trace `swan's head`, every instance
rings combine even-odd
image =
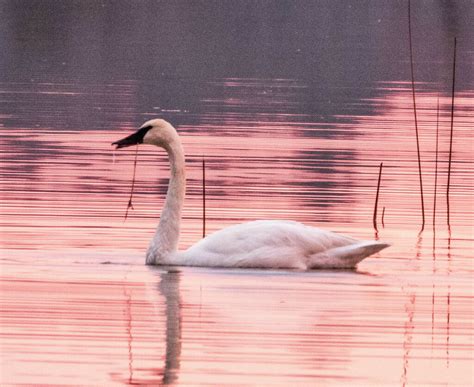
[[[159,146],[164,148],[168,148],[170,144],[178,139],[178,135],[174,127],[166,121],[162,119],[154,119],[146,122],[142,125],[138,131],[124,138],[113,143],[117,149],[139,144],[149,144]]]

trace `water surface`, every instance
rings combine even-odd
[[[474,90],[468,2],[453,2],[451,6],[418,1],[414,11],[416,89],[426,213],[425,231],[421,233],[421,214],[412,98],[406,47],[406,2],[319,2],[271,7],[271,12],[254,4],[252,13],[235,6],[194,6],[202,18],[187,17],[189,9],[150,1],[136,7],[93,2],[59,7],[53,16],[45,1],[25,10],[21,2],[2,2],[3,27],[0,94],[1,170],[1,380],[3,384],[31,384],[108,385],[114,384],[365,385],[471,385],[473,372],[472,314],[473,182],[472,138]],[[165,152],[146,146],[140,146],[133,210],[124,221],[133,170],[134,148],[115,152],[109,144],[135,130],[144,120],[161,116],[177,126],[187,155],[188,181],[180,247],[184,249],[202,237],[202,158],[206,160],[206,234],[235,223],[259,219],[289,219],[366,239],[377,238],[393,246],[362,262],[355,271],[282,271],[152,267],[144,266],[144,253],[158,221],[168,181],[168,165]],[[447,225],[446,197],[451,101],[452,43],[455,34],[459,40],[450,203],[450,229]],[[371,224],[380,162],[384,163],[376,231]],[[160,15],[162,23],[148,30],[140,20],[147,15]],[[435,169],[437,168],[436,213],[433,217]],[[435,127],[439,126],[437,166]],[[422,50],[421,36],[431,42]],[[152,51],[150,60],[139,60]]]

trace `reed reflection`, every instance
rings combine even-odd
[[[124,286],[124,294],[126,306],[126,317],[127,322],[128,348],[128,357],[129,355],[128,367],[129,375],[128,380],[128,384],[134,384],[134,372],[133,349],[133,340],[134,342],[132,324],[133,319],[132,314],[132,295],[130,290],[127,290]]]
[[[451,229],[452,228],[448,227],[447,253],[447,261],[448,265],[447,269],[448,283],[446,298],[446,358],[446,367],[449,368],[450,362],[450,341],[451,305],[451,269],[452,253],[451,248],[452,238]]]

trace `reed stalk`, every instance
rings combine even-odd
[[[411,1],[409,0],[408,5],[408,18],[409,40],[410,61],[412,90],[413,104],[415,125],[416,141],[417,153],[419,176],[420,193],[421,199],[422,221],[422,226],[421,231],[424,231],[425,222],[424,199],[421,160],[420,149],[419,136],[416,105],[415,90],[414,70],[413,59],[412,34],[411,21]]]
[[[382,173],[383,163],[380,163],[377,188],[376,195],[376,196],[373,214],[373,226],[375,230],[379,230],[377,228],[377,216],[378,204],[380,188],[381,183],[381,179]]]
[[[449,194],[450,190],[451,170],[452,161],[453,139],[453,125],[454,119],[455,85],[455,79],[456,57],[456,47],[457,41],[455,37],[454,39],[453,67],[452,84],[452,92],[451,115],[450,138],[448,170],[447,189],[446,193],[447,203],[447,224],[450,229],[450,201]]]
[[[439,95],[438,93],[437,106],[437,112],[436,131],[436,135],[435,156],[435,170],[434,191],[433,216],[433,231],[435,230],[436,218],[437,193],[438,170],[438,166],[439,134],[439,110],[440,112],[439,105]]]
[[[129,199],[124,219],[124,223],[128,216],[128,214],[130,209],[134,210],[133,205],[133,198],[135,183],[136,175],[136,171],[138,155],[138,143],[136,146],[133,170],[132,183]]]
[[[205,164],[205,160],[203,157],[202,162],[202,207],[203,211],[202,216],[202,222],[203,238],[205,238],[206,234],[206,178],[205,171],[206,167]]]

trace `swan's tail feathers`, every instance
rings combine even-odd
[[[363,241],[357,243],[328,250],[323,253],[316,254],[310,257],[309,268],[326,268],[349,269],[353,268],[361,261],[365,258],[374,254],[391,245],[376,241]]]

